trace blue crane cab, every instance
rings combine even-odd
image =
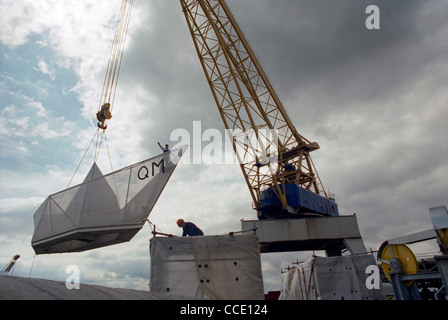
[[[339,216],[338,207],[337,203],[333,199],[327,198],[297,185],[293,183],[286,183],[285,186],[286,197],[289,210],[283,209],[281,202],[274,191],[272,187],[260,192],[260,207],[256,208],[259,213],[259,219],[265,219],[286,216],[297,215],[297,217],[304,216],[308,214],[328,216]],[[279,188],[283,191],[282,184]]]

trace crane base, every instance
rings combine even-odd
[[[356,215],[349,216],[327,217],[317,217],[298,219],[245,220],[241,220],[242,230],[255,229],[260,243],[260,253],[276,252],[297,251],[326,250],[328,256],[339,256],[344,249],[348,249],[352,254],[361,254],[367,252],[362,239],[358,226]]]

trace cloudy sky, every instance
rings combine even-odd
[[[322,147],[312,156],[325,187],[336,196],[341,214],[356,214],[366,247],[375,251],[384,240],[431,228],[428,208],[448,204],[448,125],[448,3],[444,0],[358,1],[352,0],[228,0],[229,5],[286,107],[299,133]],[[22,254],[13,274],[60,280],[66,280],[65,267],[72,264],[80,266],[82,282],[146,290],[149,277],[149,247],[150,230],[148,225],[129,243],[77,254],[35,256],[30,244],[33,231],[33,213],[47,196],[66,187],[96,129],[95,118],[120,0],[38,0],[0,0],[0,264],[4,265],[16,254]],[[176,144],[169,138],[175,129],[185,129],[193,135],[193,121],[200,121],[202,131],[223,127],[194,49],[179,1],[135,0],[132,18],[113,115],[107,134],[114,168],[119,168],[160,153],[156,142]],[[208,234],[220,234],[240,230],[240,220],[257,218],[239,166],[227,164],[180,164],[149,218],[163,232],[180,234],[175,222],[179,217],[195,222]],[[266,291],[280,288],[280,264],[308,258],[309,252],[262,255]],[[366,29],[366,6],[376,4],[380,10],[380,30]],[[93,155],[88,154],[75,179],[82,180],[93,160]],[[433,250],[437,247],[431,242],[417,250]]]

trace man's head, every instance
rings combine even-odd
[[[165,145],[166,149],[169,149],[169,145],[167,144]]]
[[[185,223],[183,219],[178,219],[177,221],[177,225],[182,228],[185,226]]]

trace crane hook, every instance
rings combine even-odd
[[[101,108],[101,109],[96,115],[97,118],[99,122],[98,123],[98,127],[101,129],[105,130],[107,129],[107,125],[105,125],[105,121],[111,119],[112,117],[112,115],[110,109],[111,106],[110,103],[105,103]]]

